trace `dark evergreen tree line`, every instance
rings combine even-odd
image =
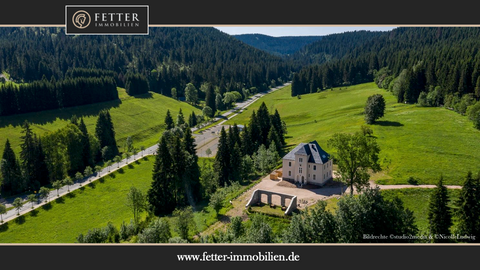
[[[84,77],[70,78],[60,81],[53,79],[49,81],[45,79],[27,84],[16,85],[9,83],[0,85],[0,116],[25,113],[77,106],[118,99],[118,94],[115,82],[112,77],[102,77],[98,78],[94,77]]]
[[[227,184],[231,181],[239,181],[245,173],[245,171],[253,170],[253,168],[243,168],[244,160],[252,157],[259,149],[262,145],[267,148],[274,144],[273,149],[281,156],[285,142],[286,128],[277,110],[271,115],[263,102],[257,111],[253,111],[250,120],[249,125],[246,125],[241,133],[237,125],[229,128],[227,133],[223,127],[220,134],[218,149],[215,159],[214,167],[216,172],[219,186],[223,186]]]
[[[179,27],[151,28],[149,36],[66,36],[63,28],[12,28],[0,28],[0,70],[8,72],[16,82],[30,82],[38,80],[44,75],[48,78],[54,77],[59,81],[68,76],[93,73],[104,74],[111,72],[118,74],[116,79],[119,86],[124,86],[126,73],[143,74],[149,82],[150,90],[169,96],[173,87],[181,91],[190,81],[198,89],[203,82],[209,82],[221,89],[222,93],[226,91],[239,91],[243,88],[257,87],[259,89],[266,89],[273,81],[286,81],[292,70],[291,65],[280,58],[249,46],[238,40],[213,28],[193,27]],[[177,96],[183,96],[182,92]]]
[[[168,111],[165,122],[168,128],[163,134],[159,142],[153,170],[153,180],[147,196],[152,212],[156,215],[163,215],[170,214],[175,208],[189,205],[193,205],[201,199],[200,184],[200,170],[198,164],[198,157],[195,149],[196,145],[190,128],[186,125],[182,124],[175,126],[169,112]]]
[[[379,80],[375,79],[383,88],[393,88],[395,83],[393,79],[402,76],[403,86],[396,92],[399,102],[415,103],[422,92],[429,92],[438,86],[440,90],[440,102],[449,95],[476,94],[475,89],[480,73],[480,54],[478,50],[480,43],[480,29],[475,27],[469,28],[456,28],[452,27],[444,28],[428,27],[424,28],[398,28],[391,31],[369,35],[365,33],[351,33],[347,35],[355,38],[350,39],[351,45],[340,43],[334,45],[334,39],[325,38],[308,46],[301,52],[310,58],[310,62],[316,64],[305,68],[294,75],[292,83],[292,96],[304,94],[339,86],[360,83],[374,80],[374,73],[384,68],[388,69]],[[332,53],[335,57],[327,57],[323,60],[318,60],[318,54],[326,55],[339,45],[339,53]],[[341,38],[343,34],[337,34],[336,39]]]
[[[128,73],[125,77],[125,87],[127,94],[132,95],[144,94],[148,92],[149,90],[149,86],[146,77],[140,74],[136,74]]]

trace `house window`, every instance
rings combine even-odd
[[[316,180],[316,175],[314,173],[313,178],[313,180]]]
[[[299,158],[299,162],[303,162],[303,158]]]
[[[308,176],[310,179],[310,174]]]
[[[316,170],[316,165],[314,165],[313,168],[313,170]]]
[[[289,162],[289,167],[291,167],[291,162]]]
[[[291,176],[291,171],[289,171],[288,174],[288,176]]]
[[[326,178],[324,173],[324,180]]]
[[[302,168],[299,168],[299,173],[302,173]]]

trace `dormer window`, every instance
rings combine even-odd
[[[303,162],[303,158],[299,158],[299,162]]]

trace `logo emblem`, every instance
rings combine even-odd
[[[84,28],[88,27],[91,21],[91,17],[90,17],[89,13],[83,10],[78,10],[80,11],[75,12],[73,16],[72,17],[72,21],[74,26],[80,29],[84,29]]]

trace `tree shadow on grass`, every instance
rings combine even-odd
[[[375,125],[384,126],[389,126],[396,127],[405,126],[402,123],[393,121],[377,121],[376,120]]]
[[[103,177],[102,177],[99,179],[97,180],[101,183],[104,183],[105,182],[105,178]]]
[[[118,173],[123,174],[125,173],[124,169],[122,168],[121,168],[117,170]]]
[[[38,215],[39,211],[37,209],[33,209],[35,210],[30,211],[30,216],[35,217]]]
[[[43,125],[54,122],[58,119],[63,120],[70,120],[74,114],[75,115],[80,118],[81,117],[98,116],[99,112],[104,109],[109,110],[113,108],[118,108],[122,102],[121,102],[120,98],[116,100],[103,102],[84,105],[82,106],[70,107],[62,109],[50,110],[20,114],[8,116],[3,116],[0,122],[0,128],[6,127],[10,125],[14,127],[19,126],[23,124],[25,120],[36,125]]]
[[[111,173],[110,175],[109,173],[109,177],[114,179],[115,177],[116,179],[116,174],[115,173]]]
[[[96,187],[95,183],[89,183],[87,186],[93,189],[97,188]]]
[[[66,195],[68,198],[74,198],[76,195],[73,193],[71,192]]]
[[[136,168],[135,167],[135,165],[134,167],[131,163],[126,166],[130,169]]]
[[[2,223],[4,224],[0,224],[0,232],[4,232],[8,230],[8,223]]]
[[[48,211],[52,209],[52,205],[51,202],[49,202],[45,204],[42,206],[42,209],[45,209],[43,210]]]
[[[153,99],[153,96],[151,92],[147,92],[149,93],[135,95],[132,97],[139,99]]]
[[[65,202],[65,201],[64,197],[60,197],[56,199],[55,198],[55,202],[60,204],[64,204]]]
[[[14,220],[16,222],[14,223],[21,225],[25,223],[25,215],[24,217],[23,215],[18,217]]]

